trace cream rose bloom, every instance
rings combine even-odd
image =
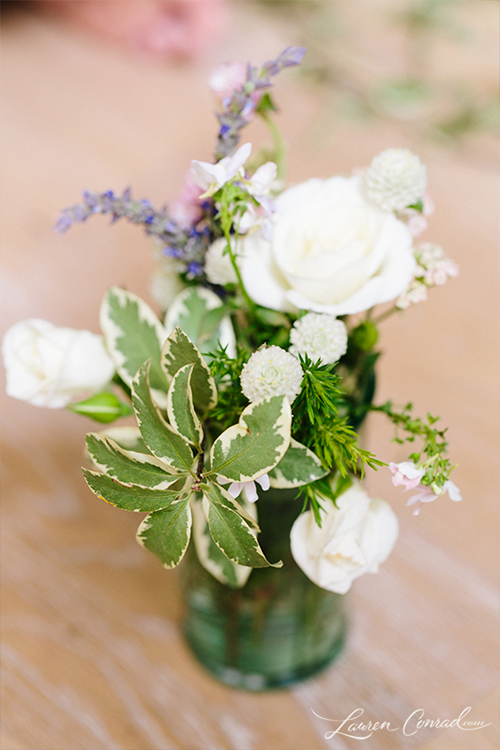
[[[337,508],[329,501],[325,501],[326,514],[322,514],[322,528],[317,525],[312,511],[307,511],[298,517],[291,530],[291,550],[296,563],[310,579],[320,587],[341,594],[346,593],[351,587],[353,580],[366,573],[377,573],[380,564],[386,560],[392,550],[398,535],[398,522],[395,514],[387,502],[377,499],[370,499],[359,482],[355,483],[337,499]]]
[[[256,303],[281,311],[303,309],[334,315],[353,314],[396,298],[408,287],[416,264],[412,250],[412,237],[405,224],[392,214],[368,203],[363,194],[361,178],[357,176],[351,178],[335,177],[326,180],[311,179],[285,191],[276,199],[272,241],[267,241],[259,231],[242,239],[241,274],[248,294]]]
[[[7,377],[7,394],[37,406],[52,408],[63,408],[73,401],[80,400],[103,390],[113,378],[115,367],[104,346],[103,337],[88,331],[57,327],[47,321],[39,319],[30,319],[16,324],[5,333],[2,348]]]

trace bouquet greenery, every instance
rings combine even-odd
[[[126,510],[146,513],[136,538],[169,569],[181,562],[192,536],[200,562],[220,582],[234,588],[244,586],[253,568],[282,566],[280,559],[267,559],[259,542],[259,520],[255,502],[271,488],[295,491],[296,518],[291,531],[291,550],[296,563],[316,585],[342,595],[360,574],[376,571],[392,550],[398,531],[396,516],[386,501],[370,499],[362,485],[365,469],[386,465],[360,445],[358,429],[369,410],[381,411],[396,425],[396,441],[412,444],[408,461],[389,465],[394,484],[418,490],[408,503],[416,509],[447,492],[452,500],[462,499],[451,479],[445,431],[429,413],[424,420],[413,416],[411,403],[398,410],[392,403],[373,404],[379,322],[426,298],[428,291],[459,272],[436,244],[413,242],[426,225],[432,206],[426,194],[426,170],[417,156],[404,149],[390,149],[377,156],[362,174],[315,179],[284,189],[284,147],[273,120],[272,80],[282,69],[300,64],[306,50],[292,46],[261,67],[228,63],[215,72],[210,82],[219,100],[215,162],[193,161],[183,193],[167,208],[156,211],[148,200],[135,201],[127,189],[123,194],[84,192],[83,202],[63,211],[56,228],[61,232],[93,215],[105,214],[140,225],[157,243],[158,266],[153,290],[166,316],[159,318],[148,304],[131,292],[114,286],[104,297],[100,317],[103,336],[56,327],[41,319],[20,322],[8,331],[3,344],[9,394],[43,407],[66,408],[105,424],[134,413],[138,426],[115,426],[87,435],[87,455],[94,467],[83,472],[90,489],[107,503]],[[269,125],[274,148],[250,162],[251,144],[239,145],[241,132],[257,116]],[[379,313],[375,307],[392,302]]]

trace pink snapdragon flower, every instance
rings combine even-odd
[[[416,516],[420,514],[420,510],[423,504],[431,502],[435,500],[439,496],[434,493],[430,487],[426,486],[421,489],[421,491],[409,498],[406,504],[407,507],[415,506],[412,514]]]
[[[407,507],[414,506],[413,515],[418,515],[423,504],[434,501],[438,497],[447,492],[451,500],[457,503],[463,499],[460,491],[456,484],[450,480],[447,480],[444,484],[442,488],[438,488],[433,485],[430,487],[427,486],[422,488],[421,491],[412,496],[406,503]]]
[[[394,486],[404,486],[404,491],[412,490],[420,484],[421,478],[425,475],[425,470],[419,467],[412,461],[408,461],[397,464],[393,462],[389,463],[389,468],[393,475],[392,480]]]
[[[253,503],[258,500],[258,495],[255,483],[256,482],[260,485],[263,490],[266,491],[270,488],[270,480],[267,473],[251,481],[247,482],[235,482],[231,483],[228,489],[229,494],[235,499],[240,495],[243,489],[247,501]],[[224,485],[229,484],[230,480],[220,477],[218,477],[219,484]]]

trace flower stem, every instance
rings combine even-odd
[[[245,301],[251,311],[255,310],[255,304],[248,294],[244,285],[238,265],[231,244],[231,237],[228,230],[224,232],[224,233],[231,262],[236,275],[239,286]],[[239,235],[236,231],[235,236],[236,245]]]
[[[275,160],[277,168],[277,177],[281,180],[285,181],[286,177],[286,146],[280,131],[273,119],[266,113],[259,113],[265,123],[272,137],[275,151]]]
[[[400,309],[395,306],[391,307],[393,308],[390,308],[383,313],[376,317],[371,321],[374,325],[378,325],[378,324],[386,319],[396,312],[401,312]]]

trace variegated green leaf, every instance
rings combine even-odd
[[[154,553],[165,567],[170,569],[176,567],[183,557],[189,543],[191,532],[192,518],[189,500],[189,496],[171,503],[167,508],[150,514],[143,520],[138,529],[137,540],[142,546]]]
[[[175,297],[166,314],[165,323],[166,330],[171,331],[178,325],[204,355],[208,352],[215,352],[219,344],[227,348],[229,356],[235,356],[235,340],[234,331],[226,308],[219,297],[209,289],[199,286],[191,286],[181,292]]]
[[[86,442],[89,455],[96,468],[103,472],[108,476],[123,484],[133,484],[144,488],[159,489],[166,489],[179,479],[179,474],[166,473],[164,464],[160,463],[154,456],[148,456],[144,454],[130,452],[120,448],[116,443],[99,434],[91,433],[86,436]]]
[[[290,443],[291,417],[291,409],[286,396],[274,396],[251,404],[243,410],[238,425],[234,425],[223,432],[213,444],[211,454],[211,468],[213,472],[232,481],[247,482],[255,479],[264,473],[269,472],[283,457]]]
[[[194,406],[203,413],[217,404],[217,392],[215,384],[208,367],[200,352],[181,329],[177,326],[168,337],[163,347],[161,363],[169,382],[181,368],[188,364],[194,364],[194,368],[191,382]]]
[[[108,290],[101,305],[100,318],[101,327],[104,334],[107,347],[119,374],[126,384],[130,386],[136,373],[146,360],[152,359],[150,380],[152,389],[166,392],[168,386],[160,364],[162,347],[167,335],[166,330],[150,307],[136,295],[118,287],[113,287]]]
[[[196,447],[200,448],[203,438],[203,430],[199,419],[194,409],[191,385],[194,364],[188,364],[181,368],[175,375],[169,389],[167,399],[167,409],[168,417],[172,426],[176,429],[178,433]]]
[[[181,472],[190,472],[193,465],[193,455],[191,449],[185,439],[174,430],[164,419],[160,413],[153,399],[150,391],[148,374],[149,370],[149,361],[140,368],[132,383],[132,398],[140,431],[145,443],[153,455],[166,464]]]
[[[238,513],[221,503],[211,501],[204,494],[203,501],[207,515],[210,533],[215,543],[219,548],[230,560],[241,565],[253,567],[281,567],[283,562],[270,563],[266,558],[255,536],[247,523]]]
[[[102,430],[99,434],[112,440],[125,450],[132,451],[138,453],[150,454],[150,452],[143,440],[139,428],[136,426],[129,425],[125,426],[121,426],[113,427]]]
[[[129,511],[142,512],[150,512],[164,509],[180,496],[180,490],[157,490],[130,485],[124,485],[103,474],[83,469],[84,476],[90,488],[96,495],[109,504]]]
[[[310,449],[293,439],[291,439],[288,449],[281,460],[269,473],[271,487],[284,489],[298,487],[315,481],[327,475],[329,472],[323,468],[320,460]]]
[[[212,539],[202,505],[199,500],[192,500],[191,505],[193,520],[193,538],[198,558],[202,566],[221,583],[231,588],[240,588],[245,585],[252,570],[251,567],[238,565],[223,554]]]
[[[200,484],[200,489],[210,502],[217,502],[234,511],[244,519],[249,525],[253,529],[258,532],[260,531],[254,517],[256,514],[254,512],[250,513],[247,506],[254,508],[251,504],[246,502],[242,494],[241,499],[241,503],[230,495],[228,491],[217,483],[208,479],[207,483]]]

